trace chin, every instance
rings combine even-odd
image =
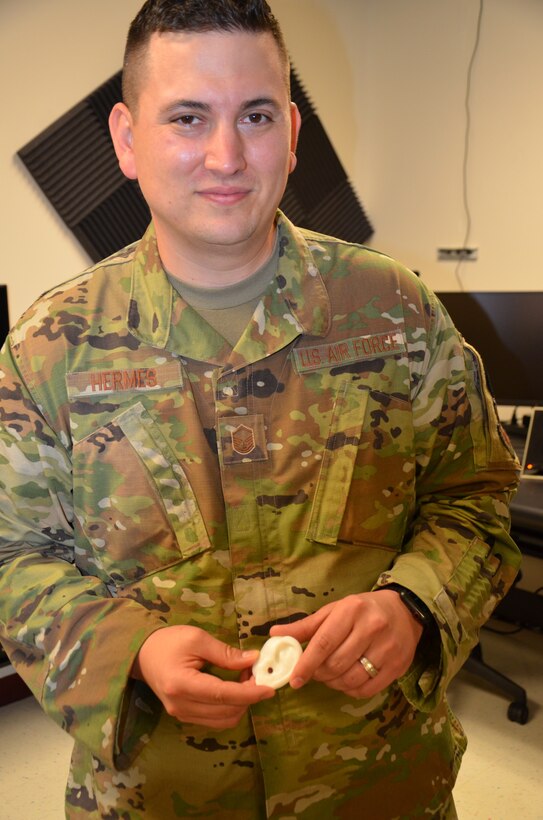
[[[254,235],[254,231],[248,229],[246,223],[243,228],[236,229],[226,227],[222,229],[218,227],[214,230],[200,231],[199,235],[202,242],[209,245],[214,245],[233,246],[250,241]]]

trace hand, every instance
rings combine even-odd
[[[250,668],[259,655],[258,651],[243,652],[216,639],[203,630],[189,626],[172,626],[159,629],[150,635],[142,645],[132,669],[132,676],[145,681],[160,699],[168,713],[179,721],[222,729],[232,728],[238,724],[250,705],[274,696],[275,691],[269,687],[256,685],[250,674]],[[215,676],[200,671],[207,662],[224,669],[241,671],[240,681],[224,681]]]
[[[407,671],[413,660],[418,642],[422,634],[422,628],[402,602],[397,591],[384,590],[349,596],[325,606],[312,615],[290,624],[275,625],[270,631],[271,635],[291,635],[301,642],[310,641],[293,671],[290,684],[295,690],[311,679],[319,681],[354,698],[371,697],[382,690]],[[378,670],[377,676],[371,678],[359,661],[365,655]]]

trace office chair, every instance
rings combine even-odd
[[[463,669],[489,683],[512,699],[508,708],[507,715],[509,720],[523,725],[528,721],[529,715],[526,690],[509,678],[494,668],[490,666],[484,661],[481,644],[477,643],[464,665]]]

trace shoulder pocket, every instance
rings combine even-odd
[[[495,402],[488,385],[482,360],[479,354],[471,345],[464,343],[464,355],[466,363],[466,378],[471,407],[470,432],[473,444],[475,465],[477,470],[486,469],[490,466],[498,468],[502,465],[507,468],[511,469],[511,459],[516,460],[516,456],[512,447],[504,434],[498,416]]]

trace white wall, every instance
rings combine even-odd
[[[375,227],[372,244],[417,269],[434,289],[457,288],[453,264],[436,262],[436,247],[462,245],[465,227],[462,197],[462,162],[465,127],[464,101],[468,64],[474,41],[479,0],[270,0],[282,25],[296,68]],[[3,123],[0,133],[1,228],[3,269],[0,280],[8,284],[11,316],[14,320],[35,296],[85,267],[90,261],[14,155],[20,147],[120,68],[126,29],[143,0],[0,0],[0,75]],[[485,0],[480,45],[473,71],[471,149],[469,167],[469,190],[473,224],[471,242],[479,248],[479,260],[460,268],[464,289],[543,289],[540,248],[543,179],[543,107],[541,103],[543,0]]]
[[[466,227],[462,189],[462,168],[466,119],[464,104],[468,66],[475,40],[479,0],[272,0],[272,5],[285,28],[293,59],[316,103],[322,119],[376,229],[371,243],[419,271],[434,289],[456,289],[455,264],[435,261],[438,246],[462,246]],[[479,46],[472,72],[471,132],[468,177],[472,222],[471,243],[479,248],[479,261],[463,265],[459,273],[465,290],[543,289],[543,267],[539,249],[543,211],[542,197],[543,183],[543,102],[541,86],[543,75],[543,2],[539,0],[485,0]]]
[[[15,154],[26,143],[120,68],[127,28],[141,4],[139,0],[5,0],[0,0],[0,98],[2,102],[2,126],[0,130],[0,183],[2,192],[0,218],[3,269],[0,274],[0,281],[7,284],[11,321],[15,320],[34,298],[47,289],[76,274],[90,263],[90,259],[47,201]]]

